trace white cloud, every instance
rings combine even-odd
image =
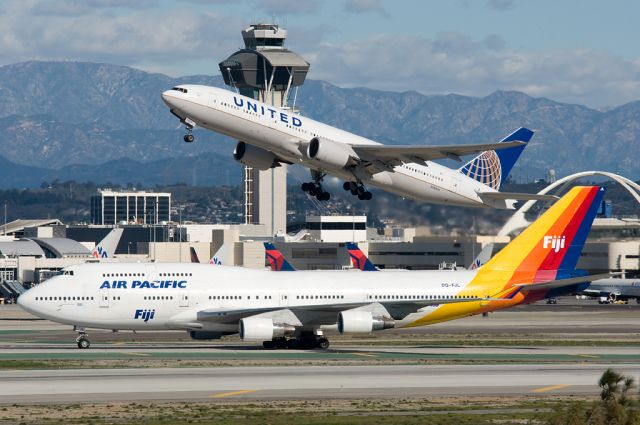
[[[434,40],[417,37],[381,35],[365,40],[357,40],[339,44],[323,43],[303,55],[308,58],[313,58],[310,78],[323,79],[338,85],[349,86],[359,86],[396,91],[415,90],[427,94],[456,93],[477,96],[484,96],[496,90],[515,90],[560,101],[578,103],[596,107],[614,106],[634,100],[640,99],[640,59],[630,61],[606,53],[590,50],[561,50],[549,52],[525,52],[506,49],[502,42],[475,41],[464,35],[449,32],[439,34]]]

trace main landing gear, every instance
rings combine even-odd
[[[357,183],[348,181],[343,183],[343,189],[346,191],[350,191],[352,195],[357,196],[361,200],[372,200],[372,193],[367,190],[362,183]]]
[[[82,328],[77,329],[77,330],[79,334],[77,338],[76,337],[76,341],[78,348],[83,349],[88,349],[91,345],[86,333]]]
[[[268,341],[263,341],[263,347],[266,349],[320,349],[324,350],[329,348],[330,344],[328,339],[322,335],[318,336],[310,332],[304,332],[299,337],[293,338],[289,338],[283,337]]]
[[[302,183],[301,188],[304,192],[308,193],[310,196],[314,196],[319,201],[329,201],[331,196],[329,192],[325,191],[322,186],[321,182],[325,174],[315,171],[311,171],[313,182],[308,182]]]

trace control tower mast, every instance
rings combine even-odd
[[[218,64],[226,84],[237,89],[241,94],[278,107],[289,108],[288,102],[292,89],[303,84],[309,68],[309,63],[295,53],[285,48],[286,30],[274,24],[253,24],[241,32],[246,46]],[[286,164],[284,166],[262,171],[245,166],[244,175],[245,208],[244,215],[246,224],[264,224],[272,236],[279,231],[286,232]]]

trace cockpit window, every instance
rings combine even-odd
[[[74,275],[74,271],[72,270],[64,270],[62,274],[65,275],[72,276]]]
[[[188,90],[184,88],[180,87],[174,87],[170,90],[173,90],[181,92],[186,94],[187,92],[188,94]]]

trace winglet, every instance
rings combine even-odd
[[[348,242],[344,245],[346,245],[354,269],[358,269],[364,271],[376,271],[378,270],[368,258],[360,249],[356,243]]]
[[[265,251],[265,255],[270,265],[272,271],[295,271],[295,268],[287,261],[279,250],[275,248],[273,244],[268,242],[264,242]]]

